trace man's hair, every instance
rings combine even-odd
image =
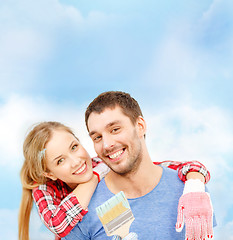
[[[102,93],[93,100],[89,105],[86,110],[85,115],[85,121],[87,129],[88,129],[88,127],[87,122],[89,117],[92,112],[101,113],[107,108],[113,109],[117,106],[119,106],[124,114],[129,117],[132,123],[135,124],[136,121],[139,116],[143,116],[140,108],[138,102],[127,93],[119,91],[110,91]]]

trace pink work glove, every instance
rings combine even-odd
[[[179,201],[178,208],[178,213],[176,227],[176,231],[178,232],[182,231],[185,222],[186,230],[186,240],[198,240],[213,239],[213,211],[211,202],[209,194],[205,192],[198,192],[186,191],[181,197]]]

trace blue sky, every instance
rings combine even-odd
[[[26,133],[32,124],[45,120],[55,120],[60,121],[74,128],[85,146],[93,157],[95,154],[84,125],[84,112],[89,102],[100,93],[107,90],[122,90],[128,92],[137,99],[142,108],[148,125],[147,142],[153,160],[157,161],[170,159],[182,161],[196,159],[205,164],[211,172],[212,179],[208,186],[211,193],[218,224],[215,233],[215,239],[233,239],[233,164],[231,160],[233,156],[232,146],[233,142],[233,97],[232,93],[233,83],[233,0],[176,1],[168,0],[143,1],[71,0],[42,0],[38,1],[22,0],[2,0],[0,4],[0,149],[1,156],[0,163],[2,172],[0,184],[3,197],[0,200],[0,228],[2,233],[0,239],[17,239],[17,216],[21,193],[19,171],[23,161],[22,144]],[[32,214],[31,239],[51,239],[51,235],[42,226],[35,210]]]

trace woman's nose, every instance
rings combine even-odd
[[[71,167],[76,167],[77,166],[81,163],[81,159],[77,156],[76,156],[73,154],[72,153],[69,157],[71,163]]]

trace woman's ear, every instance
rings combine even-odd
[[[146,127],[146,123],[143,117],[141,116],[139,116],[137,120],[137,121],[136,125],[137,124],[139,136],[144,138],[144,137],[146,133],[147,128]]]
[[[53,173],[49,172],[43,172],[43,175],[48,178],[54,181],[57,180],[57,176],[56,178],[55,175]]]

